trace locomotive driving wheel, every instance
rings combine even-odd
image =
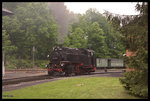
[[[64,66],[66,67],[64,71],[65,71],[65,76],[72,76],[73,70],[73,65],[67,64],[69,65]]]
[[[91,72],[88,72],[88,75],[91,75]]]
[[[54,72],[55,71],[48,71],[48,75],[52,76]]]
[[[53,76],[59,76],[61,74],[58,72],[54,71],[50,71],[49,70],[48,75]]]

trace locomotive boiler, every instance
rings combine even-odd
[[[50,62],[47,66],[48,70],[48,73],[49,75],[64,74],[67,76],[69,76],[73,74],[73,73],[77,75],[80,74],[84,73],[88,73],[95,72],[96,68],[96,59],[94,55],[94,51],[89,49],[79,48],[73,48],[58,46],[54,48],[53,49],[53,50],[49,56]]]

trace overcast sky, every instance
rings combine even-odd
[[[101,13],[105,12],[103,11],[106,10],[112,13],[123,15],[133,15],[140,14],[135,10],[135,6],[137,2],[65,2],[64,4],[66,5],[69,10],[74,12],[75,13],[79,13],[81,14],[86,13],[84,12],[90,8],[95,8]]]

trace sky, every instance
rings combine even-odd
[[[140,13],[135,10],[135,6],[137,2],[66,2],[64,3],[67,7],[67,9],[70,9],[68,10],[75,12],[73,13],[78,13],[82,14],[86,12],[86,10],[88,10],[90,8],[95,8],[101,13],[105,12],[103,11],[106,10],[112,13],[123,15],[136,15]]]

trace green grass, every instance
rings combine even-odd
[[[121,83],[119,82],[119,78],[111,77],[84,77],[82,78],[69,78],[61,80],[45,83],[28,87],[23,88],[18,90],[3,92],[2,93],[2,98],[5,99],[138,99],[140,98],[129,95],[125,89],[123,88]],[[4,96],[9,96],[11,95],[14,97],[6,97]]]

